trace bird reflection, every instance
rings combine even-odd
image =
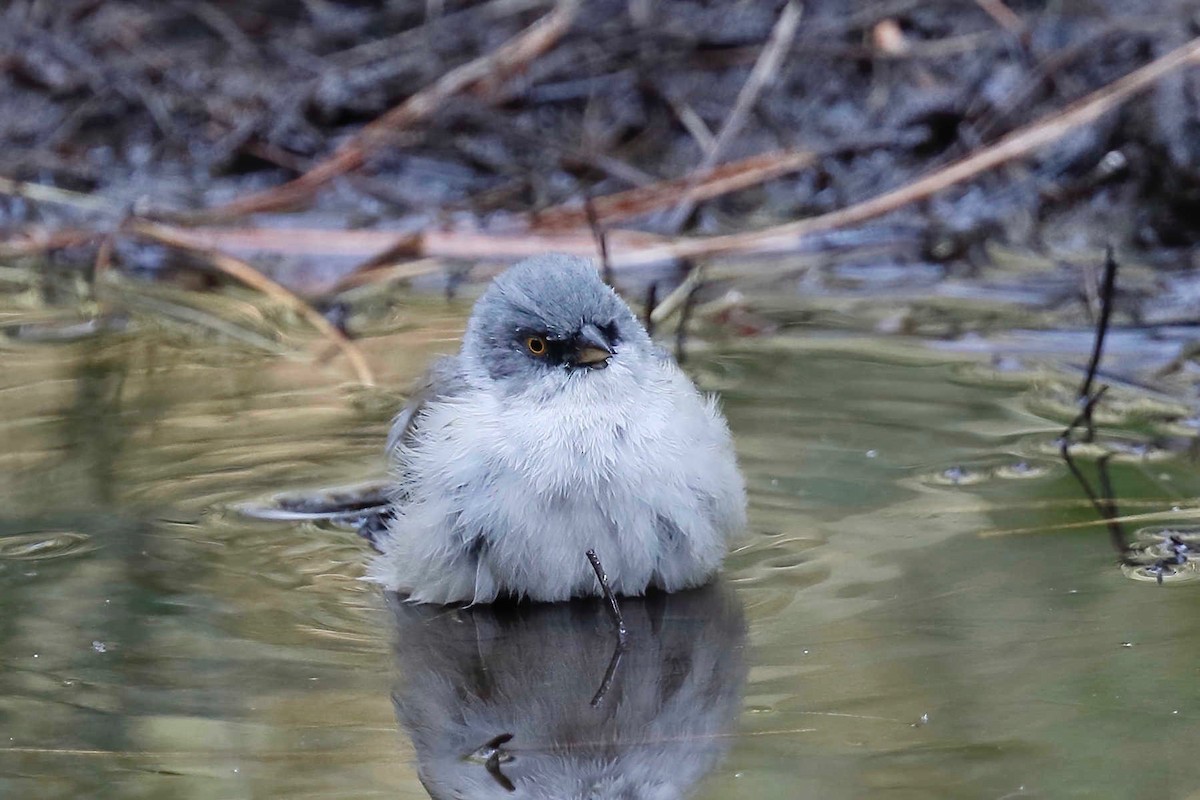
[[[743,655],[745,630],[742,608],[731,588],[719,583],[698,590],[621,600],[630,637],[618,647],[613,626],[600,600],[451,609],[392,602],[397,626],[396,655],[400,677],[395,697],[397,717],[414,742],[420,780],[433,798],[648,799],[682,798],[720,761],[730,744],[740,710],[745,671]]]

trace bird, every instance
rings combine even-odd
[[[387,525],[375,537],[377,553],[365,577],[415,604],[488,604],[504,598],[548,602],[603,595],[640,596],[651,590],[672,592],[704,585],[718,572],[730,542],[746,525],[746,496],[729,428],[715,398],[701,393],[669,354],[655,343],[628,305],[601,279],[593,262],[574,256],[547,254],[523,259],[498,275],[475,303],[458,353],[437,360],[392,425],[386,448],[390,464]],[[589,549],[602,557],[607,588],[587,559]]]

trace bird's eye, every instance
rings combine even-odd
[[[525,339],[525,345],[527,349],[532,355],[539,356],[544,356],[547,351],[547,343],[545,338],[540,336],[531,336]]]

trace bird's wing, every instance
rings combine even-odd
[[[455,396],[465,390],[468,384],[462,373],[459,357],[455,356],[446,356],[437,360],[422,379],[414,388],[406,405],[395,418],[386,445],[386,449],[389,459],[393,459],[397,448],[409,443],[415,434],[422,410],[429,403]]]

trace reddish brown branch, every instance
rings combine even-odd
[[[810,151],[777,151],[753,156],[734,162],[698,171],[683,177],[591,199],[597,222],[607,224],[645,215],[672,206],[686,192],[693,201],[701,201],[750,187],[812,165],[818,156]],[[534,214],[532,228],[547,231],[579,228],[588,224],[586,209],[572,206],[556,206]]]

